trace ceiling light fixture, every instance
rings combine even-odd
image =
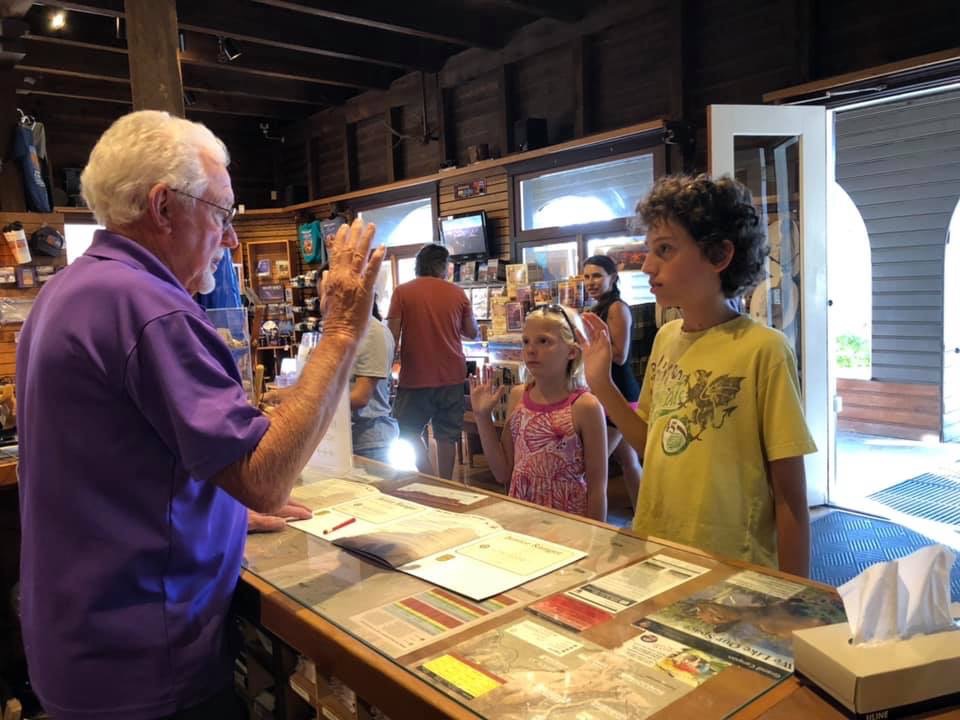
[[[222,62],[231,62],[237,59],[242,53],[241,49],[233,39],[226,37],[218,37],[218,59]]]
[[[64,29],[66,26],[66,12],[62,10],[51,13],[49,20],[49,25],[50,29],[56,31]]]

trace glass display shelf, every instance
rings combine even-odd
[[[301,652],[339,658],[335,674],[362,695],[384,693],[368,699],[390,715],[390,707],[411,709],[396,696],[397,688],[440,713],[439,697],[459,708],[455,716],[512,719],[536,717],[578,718],[696,717],[700,720],[729,716],[791,675],[790,633],[796,628],[835,621],[840,604],[835,594],[818,586],[764,569],[729,565],[709,556],[640,538],[610,526],[451,483],[358,458],[351,479],[389,497],[412,501],[443,511],[475,515],[504,529],[587,553],[585,558],[480,602],[404,573],[389,569],[291,526],[280,533],[250,536],[246,552],[246,570],[285,598],[302,625],[285,639]],[[306,504],[324,483],[324,474],[308,469],[303,477]],[[446,496],[448,490],[475,495],[465,506]],[[321,508],[351,500],[351,492],[321,501]],[[445,551],[450,563],[468,551],[458,546]],[[324,627],[323,642],[309,637],[311,627]],[[383,676],[384,684],[370,684],[371,671]],[[496,561],[524,563],[524,558],[500,558]],[[424,486],[439,488],[438,495],[422,492]]]

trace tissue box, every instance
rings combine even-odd
[[[878,719],[902,717],[921,711],[928,704],[932,707],[960,700],[960,629],[896,640],[880,644],[855,646],[849,643],[850,631],[847,622],[795,631],[793,642],[795,670],[821,688],[860,718]]]

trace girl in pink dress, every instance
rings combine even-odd
[[[581,350],[577,344],[574,329],[580,318],[574,310],[557,305],[543,305],[527,315],[522,335],[525,384],[514,386],[508,400],[507,421],[499,438],[490,413],[505,391],[504,387],[493,389],[489,380],[483,384],[471,377],[471,401],[484,452],[496,480],[509,488],[510,496],[551,508],[606,521],[607,453],[604,413],[600,404],[585,388]]]

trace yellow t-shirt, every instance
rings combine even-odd
[[[817,452],[803,416],[795,358],[784,335],[743,315],[702,332],[682,332],[682,319],[665,324],[657,333],[644,379],[637,414],[648,423],[641,490],[633,526],[638,533],[667,539],[733,558],[774,567],[778,565],[773,498],[765,462]]]

